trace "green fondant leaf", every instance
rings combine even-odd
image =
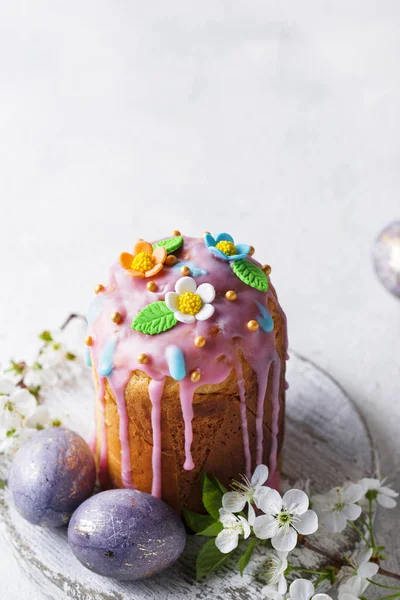
[[[222,499],[223,493],[220,488],[216,482],[208,478],[209,477],[204,473],[202,492],[202,496],[203,504],[208,513],[215,519],[219,520],[219,510],[222,506]]]
[[[237,277],[247,285],[264,292],[268,291],[268,280],[266,274],[257,266],[253,263],[245,259],[241,259],[233,262],[233,270]]]
[[[177,321],[174,316],[174,313],[169,310],[164,301],[158,301],[150,304],[140,311],[132,323],[132,329],[146,334],[153,335],[161,333],[170,329],[176,325]]]
[[[174,237],[159,241],[154,244],[153,243],[153,248],[160,247],[158,246],[163,246],[168,254],[170,254],[174,252],[182,246],[183,242],[183,237],[181,236],[174,236]]]
[[[230,557],[231,553],[224,554],[216,547],[214,539],[210,539],[201,548],[196,561],[196,579],[198,580],[220,567]]]
[[[215,519],[208,515],[201,514],[193,512],[188,509],[183,509],[183,514],[185,521],[188,526],[193,532],[198,533],[205,530],[209,527],[216,523]]]
[[[245,551],[240,558],[238,562],[238,566],[240,571],[240,574],[243,575],[243,572],[250,560],[253,553],[254,549],[258,542],[258,538],[252,538],[247,546]]]

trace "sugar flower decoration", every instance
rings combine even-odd
[[[358,519],[363,509],[356,503],[365,495],[362,486],[357,484],[352,483],[344,487],[338,487],[334,488],[326,494],[321,495],[317,495],[312,498],[313,505],[320,519],[321,523],[330,533],[340,533],[347,527],[347,521],[354,521]]]
[[[260,539],[270,539],[272,547],[280,551],[290,551],[294,549],[297,543],[297,533],[308,535],[314,533],[318,527],[318,519],[316,514],[313,510],[308,510],[309,500],[307,496],[303,491],[294,489],[288,491],[282,498],[276,490],[270,489],[267,493],[262,495],[259,501],[259,507],[266,514],[256,517],[253,528],[256,536]]]
[[[191,277],[182,277],[176,283],[175,288],[175,292],[167,292],[165,296],[165,301],[167,306],[174,314],[176,320],[185,323],[192,323],[196,320],[205,320],[213,315],[215,308],[211,305],[215,297],[215,289],[210,283],[204,283],[197,287],[196,281]]]
[[[146,278],[154,276],[162,270],[167,254],[166,250],[163,246],[159,246],[153,249],[152,245],[144,241],[138,241],[135,246],[132,254],[125,252],[120,255],[119,262],[129,276],[137,278]]]
[[[204,237],[205,244],[211,253],[219,259],[227,261],[235,261],[246,258],[250,251],[250,246],[245,244],[239,244],[235,245],[232,237],[226,233],[219,233],[215,239],[211,234],[207,233]]]
[[[244,539],[248,538],[251,532],[250,526],[246,519],[241,516],[237,516],[223,508],[219,509],[219,520],[223,526],[223,530],[216,536],[215,544],[221,553],[229,553],[237,547],[239,542],[239,536],[243,535]]]
[[[375,498],[380,505],[385,508],[395,508],[397,504],[395,499],[400,495],[385,484],[385,480],[369,478],[363,478],[358,483],[363,489],[364,495],[367,494],[371,499]],[[365,504],[364,499],[362,499],[359,504]]]
[[[225,493],[222,499],[222,504],[224,508],[234,513],[240,513],[245,507],[248,502],[248,522],[253,525],[255,518],[255,512],[252,504],[255,504],[259,509],[259,502],[262,495],[268,492],[271,488],[264,486],[268,478],[269,470],[265,465],[258,465],[255,470],[250,480],[246,477],[242,476],[243,482],[233,481],[232,486],[237,490]]]

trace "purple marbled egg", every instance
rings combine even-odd
[[[11,493],[18,512],[27,520],[33,524],[49,527],[58,527],[66,524],[77,507],[92,494],[96,478],[96,469],[93,455],[87,443],[77,434],[65,428],[54,427],[36,433],[23,444],[14,457],[9,474],[8,487]]]
[[[136,490],[118,489],[100,493],[90,498],[79,507],[71,518],[68,530],[68,540],[73,552],[80,562],[89,569],[101,575],[121,580],[136,580],[146,578],[167,568],[179,558],[185,546],[186,536],[182,521],[174,511],[162,501],[153,496]]]
[[[390,224],[382,230],[375,242],[373,250],[373,259],[375,270],[380,280],[387,290],[396,296],[400,298],[400,220]]]

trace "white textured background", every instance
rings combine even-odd
[[[379,445],[386,473],[400,484],[400,302],[385,292],[375,279],[370,262],[371,244],[377,232],[388,222],[400,217],[400,69],[400,4],[395,0],[275,1],[188,1],[48,0],[0,0],[0,359],[26,357],[39,330],[56,327],[70,311],[84,311],[92,296],[92,287],[106,277],[108,266],[122,250],[129,250],[136,238],[166,237],[175,228],[192,235],[228,229],[238,240],[256,246],[256,258],[273,266],[272,278],[289,319],[291,346],[324,367],[348,390],[368,420]],[[0,546],[0,598],[42,600],[20,575],[14,559]],[[388,548],[398,547],[398,531],[385,534]]]

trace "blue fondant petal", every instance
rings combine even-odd
[[[231,260],[232,257],[229,257],[219,250],[218,248],[214,247],[209,247],[210,252],[216,256],[218,258],[222,260],[227,261]]]
[[[98,372],[100,376],[108,376],[112,371],[114,367],[114,353],[116,348],[117,342],[117,338],[115,337],[106,341],[101,354],[98,368]]]
[[[256,301],[258,307],[260,312],[260,316],[257,316],[256,319],[259,324],[261,328],[264,332],[269,333],[274,329],[274,322],[267,308],[267,307]]]
[[[213,247],[216,245],[216,241],[213,237],[212,235],[207,233],[207,234],[204,235],[204,242],[207,247]]]
[[[249,254],[250,250],[250,246],[246,244],[236,244],[235,246],[237,250],[237,254],[243,255],[247,256]]]
[[[176,380],[179,381],[185,378],[186,374],[186,370],[185,359],[182,351],[179,347],[174,345],[171,345],[166,348],[166,357],[169,370],[171,377]]]
[[[233,238],[227,233],[219,233],[216,238],[215,242],[217,243],[221,241],[226,241],[234,243],[232,242],[234,241]]]

